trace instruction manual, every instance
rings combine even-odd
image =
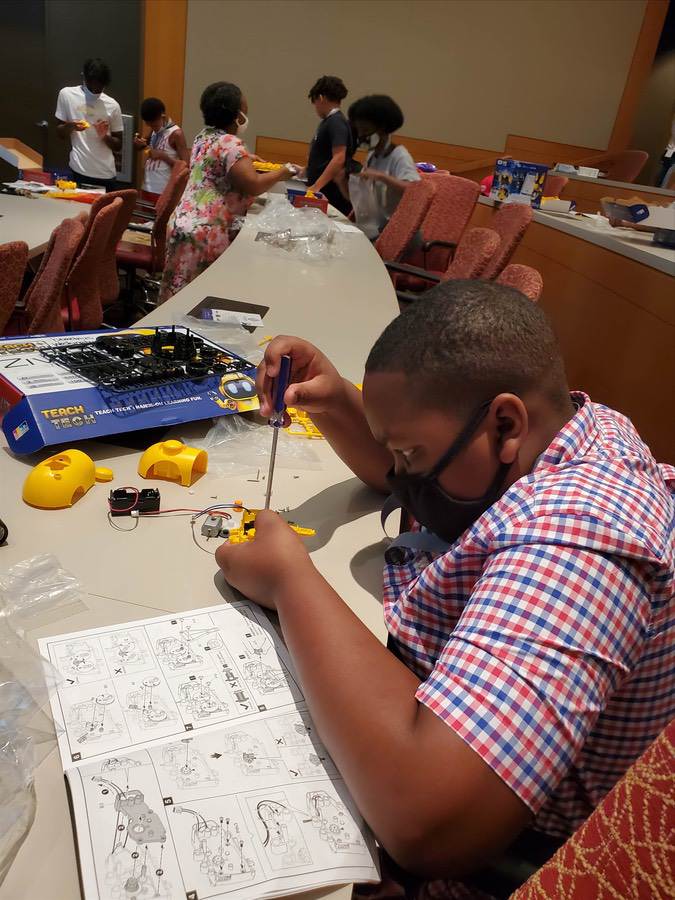
[[[244,601],[39,640],[40,651],[60,672],[64,680],[51,702],[70,796],[85,900],[146,900],[203,900],[222,897],[231,900],[282,896],[322,886],[379,880],[375,845],[333,763],[317,737],[286,650],[263,611]]]

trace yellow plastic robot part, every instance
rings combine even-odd
[[[96,466],[93,460],[85,453],[76,449],[69,449],[52,456],[35,466],[28,475],[24,483],[22,497],[27,504],[41,509],[60,509],[70,507],[93,486],[96,481],[106,482],[112,480],[114,474],[110,469]]]
[[[168,440],[154,444],[147,448],[141,457],[138,467],[138,473],[141,477],[151,479],[153,478],[180,482],[181,485],[189,487],[197,477],[207,471],[208,455],[206,451],[188,446],[178,440]]]
[[[323,434],[313,423],[308,413],[304,411],[291,407],[287,407],[287,411],[291,420],[291,424],[286,430],[287,434],[293,437],[302,437],[310,439],[323,439]]]
[[[306,190],[304,197],[310,199],[316,199],[316,193],[310,190]]]
[[[91,127],[89,122],[85,119],[78,120],[78,124],[85,130]]]
[[[57,188],[64,191],[66,190],[71,191],[76,190],[77,186],[76,182],[64,179],[57,179],[55,183]]]
[[[255,521],[259,510],[244,510],[241,525],[228,531],[227,540],[233,544],[241,544],[255,539]],[[293,522],[286,523],[300,536],[312,536],[316,534],[316,530],[309,528],[304,528]]]
[[[276,171],[282,168],[282,164],[259,160],[254,160],[252,164],[255,170],[259,172],[267,172]]]

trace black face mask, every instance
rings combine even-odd
[[[453,543],[466,530],[499,498],[510,464],[501,463],[486,493],[479,498],[468,500],[462,500],[449,496],[441,487],[437,479],[444,469],[453,461],[469,442],[488,413],[491,401],[478,408],[452,444],[430,472],[424,475],[412,474],[396,474],[393,467],[388,473],[387,480],[391,491],[401,504],[418,522],[436,535],[449,543]]]

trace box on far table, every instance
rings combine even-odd
[[[498,202],[526,204],[539,209],[548,170],[548,166],[511,159],[497,159],[489,197]]]

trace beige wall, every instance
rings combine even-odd
[[[247,96],[250,110],[249,145],[254,146],[256,133],[298,140],[309,140],[317,123],[306,97],[311,84],[322,74],[340,74],[349,89],[347,103],[368,92],[390,93],[401,105],[407,118],[402,132],[410,136],[491,149],[502,149],[507,132],[605,149],[608,142],[642,20],[646,0],[299,0],[189,0],[183,124],[190,138],[202,127],[198,101],[203,87],[215,80],[237,82]]]

